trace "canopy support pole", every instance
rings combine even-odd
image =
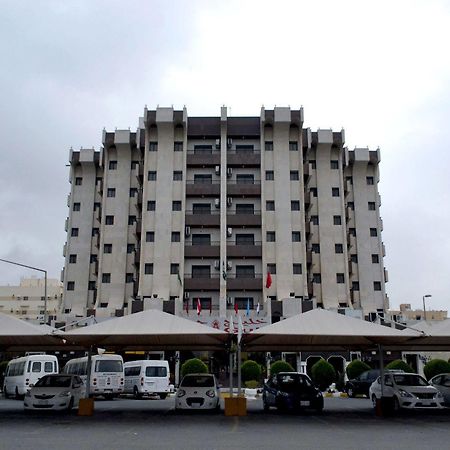
[[[238,397],[240,397],[242,388],[241,384],[241,344],[239,341],[237,349],[237,365],[238,377],[237,381],[238,385]]]
[[[86,384],[85,397],[87,400],[90,396],[91,381],[92,361],[92,352],[93,348],[94,347],[90,346],[88,351],[87,360],[87,364],[86,373],[87,375],[86,380]]]
[[[233,396],[233,354],[230,347],[229,358],[229,393],[231,399]]]

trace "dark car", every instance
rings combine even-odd
[[[369,370],[362,373],[357,377],[346,382],[345,390],[349,397],[354,397],[358,395],[364,395],[369,397],[369,389],[373,382],[377,379],[380,374],[379,370],[373,369],[375,370]]]
[[[264,385],[263,392],[263,404],[266,411],[271,407],[275,407],[279,409],[298,409],[302,407],[309,407],[319,412],[323,410],[324,403],[321,391],[315,386],[307,375],[295,372],[281,372],[276,375],[272,375]]]

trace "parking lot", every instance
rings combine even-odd
[[[96,400],[94,417],[80,417],[75,414],[41,413],[24,414],[21,401],[2,399],[0,401],[0,449],[119,449],[158,448],[165,449],[229,449],[240,448],[271,449],[276,448],[335,449],[410,448],[446,448],[450,439],[450,410],[400,413],[397,417],[381,418],[375,417],[370,401],[366,399],[325,398],[325,411],[321,414],[302,412],[297,414],[281,413],[275,410],[263,412],[261,399],[249,400],[247,417],[225,417],[223,412],[198,414],[174,412],[174,398],[163,400],[150,400],[117,399],[112,401]]]

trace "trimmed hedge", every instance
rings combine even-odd
[[[322,358],[314,364],[311,368],[311,373],[312,379],[317,386],[324,392],[330,385],[332,383],[336,381],[336,372],[333,366]]]
[[[257,389],[260,385],[260,383],[258,381],[254,380],[249,380],[244,383],[245,387],[249,389]]]
[[[444,360],[440,359],[433,359],[428,362],[424,367],[424,374],[427,380],[429,380],[435,376],[440,374],[443,373],[450,373],[450,363]]]
[[[242,380],[244,383],[251,380],[259,380],[261,376],[261,368],[259,364],[255,361],[251,360],[247,360],[242,364],[241,369],[241,374]]]
[[[397,359],[386,365],[385,369],[388,370],[403,370],[404,372],[411,373],[415,373],[411,366],[410,367],[407,363],[400,359]]]
[[[206,364],[199,359],[197,358],[193,358],[184,362],[181,368],[181,372],[182,376],[184,376],[191,373],[208,373],[208,368]]]
[[[367,364],[362,361],[358,360],[353,360],[355,361],[350,362],[346,368],[346,373],[349,379],[353,379],[357,377],[364,372],[365,372],[371,369],[371,367]]]
[[[281,372],[292,372],[295,370],[294,369],[290,364],[285,361],[281,360],[278,360],[271,364],[270,369],[270,373],[271,375],[275,375]]]

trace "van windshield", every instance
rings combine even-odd
[[[165,367],[158,367],[154,366],[156,367],[147,367],[146,369],[145,376],[148,377],[166,377],[167,375],[167,368]]]
[[[101,361],[96,361],[95,368],[95,372],[120,372],[123,370],[123,366],[121,361],[119,360],[99,360]]]
[[[194,375],[190,376],[185,376],[181,384],[182,387],[214,387],[214,380],[213,376],[209,376]]]
[[[71,386],[71,377],[69,376],[44,376],[34,385],[37,387],[67,387],[67,388]]]

